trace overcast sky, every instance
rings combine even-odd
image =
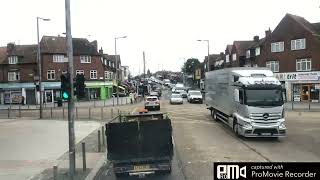
[[[210,39],[210,54],[217,53],[224,51],[227,44],[231,44],[235,40],[251,40],[255,34],[264,37],[264,31],[270,27],[272,31],[286,13],[302,16],[311,22],[320,22],[320,0],[71,0],[72,37],[87,38],[91,41],[97,39],[99,48],[102,47],[105,53],[114,54],[114,37],[127,35],[128,39],[118,39],[117,44],[117,51],[121,56],[122,64],[130,66],[130,70],[135,74],[143,71],[142,51],[146,53],[147,68],[154,72],[162,69],[178,71],[182,65],[185,58],[195,57],[202,61],[207,52],[207,46],[205,42],[198,42],[197,39]],[[1,2],[1,8],[0,12],[1,22],[0,45],[5,46],[9,41],[18,44],[36,44],[36,17],[51,18],[50,22],[40,22],[40,35],[61,35],[65,30],[65,11],[64,0],[7,0]]]

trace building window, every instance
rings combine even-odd
[[[284,50],[284,42],[282,41],[283,42],[279,42],[271,43],[271,52],[283,52]]]
[[[8,72],[8,81],[16,81],[20,80],[20,72]]]
[[[47,80],[55,80],[55,70],[48,70],[47,73]]]
[[[114,77],[113,72],[109,72],[109,75],[110,79],[114,79]]]
[[[311,59],[309,58],[305,58],[307,59],[297,59],[296,62],[296,71],[311,71]]]
[[[105,79],[110,79],[109,74],[109,72],[107,71],[105,71]]]
[[[84,75],[84,70],[76,70],[76,75]]]
[[[302,39],[291,40],[291,50],[296,50],[305,49],[306,47],[306,39],[304,38]]]
[[[255,54],[256,56],[260,55],[260,47],[257,47],[255,50]]]
[[[57,55],[53,55],[53,62],[57,63],[61,63],[68,62],[68,61],[67,57],[66,59],[64,55],[56,54]]]
[[[108,60],[108,66],[111,67],[111,62],[112,61]]]
[[[91,70],[90,73],[90,79],[97,79],[97,70]]]
[[[81,63],[91,63],[91,56],[80,56],[80,59]]]
[[[226,63],[230,62],[229,61],[229,55],[227,53],[226,58]]]
[[[235,52],[233,55],[232,53],[232,60],[235,61],[236,61],[237,56]]]
[[[250,50],[247,50],[246,53],[246,58],[250,58]]]
[[[17,64],[18,62],[18,56],[9,56],[8,59],[8,64]]]
[[[279,61],[270,61],[266,62],[266,67],[270,69],[271,71],[275,72],[279,72]]]

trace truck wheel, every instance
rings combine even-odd
[[[216,110],[212,110],[212,116],[215,121],[218,121]]]

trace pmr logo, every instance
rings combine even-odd
[[[245,178],[246,178],[246,166],[244,166],[240,168],[239,165],[218,165],[217,168],[217,178],[220,179],[226,179],[230,180],[239,179],[240,177]]]

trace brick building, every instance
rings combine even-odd
[[[268,67],[274,72],[276,76],[283,84],[287,91],[287,99],[297,101],[309,101],[319,102],[319,89],[320,83],[319,79],[320,73],[320,23],[311,23],[301,17],[287,13],[270,35],[267,35],[262,45],[260,56],[256,58],[258,65],[264,67]]]

